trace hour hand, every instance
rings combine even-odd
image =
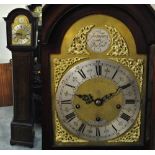
[[[76,94],[76,96],[77,96],[82,99],[82,100],[86,102],[86,104],[89,104],[93,102],[94,100],[92,95],[91,94],[85,95]]]

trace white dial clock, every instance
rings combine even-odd
[[[109,47],[110,46],[110,42],[111,42],[109,33],[104,29],[100,28],[94,28],[88,33],[87,38],[87,49],[93,52],[100,52],[98,53],[106,51]]]
[[[64,75],[61,80],[58,87],[56,95],[56,108],[58,117],[63,126],[70,132],[78,137],[88,140],[93,141],[102,141],[111,139],[119,136],[124,133],[132,126],[136,119],[138,115],[140,107],[140,95],[138,86],[135,78],[131,72],[124,67],[117,63],[110,60],[94,59],[82,62],[74,66],[68,71]]]

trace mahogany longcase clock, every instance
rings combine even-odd
[[[7,48],[12,52],[13,66],[13,84],[14,98],[13,102],[14,106],[14,112],[13,119],[11,125],[11,138],[10,142],[12,145],[17,144],[24,145],[32,147],[33,145],[33,139],[34,135],[33,126],[33,116],[32,93],[32,77],[33,57],[33,53],[36,48],[36,26],[37,22],[35,17],[33,17],[29,10],[23,9],[16,9],[11,11],[5,19],[6,23],[7,37]]]
[[[43,123],[43,149],[66,149],[70,148],[75,149],[103,149],[108,148],[123,149],[142,148],[144,149],[153,148],[153,131],[154,125],[152,123],[154,117],[150,110],[154,105],[152,97],[152,81],[154,84],[153,73],[153,63],[154,57],[153,53],[155,40],[155,31],[150,32],[155,24],[154,20],[155,16],[150,6],[142,5],[46,5],[43,10],[42,50],[43,82],[43,100],[44,104]],[[147,18],[147,23],[143,21]]]

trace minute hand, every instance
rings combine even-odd
[[[128,88],[128,87],[132,85],[129,83],[128,84],[118,87],[118,88],[115,92],[111,93],[108,94],[103,97],[102,98],[102,103],[106,102],[106,101],[111,99],[113,97],[117,95],[119,95],[117,94],[121,91],[120,90]]]

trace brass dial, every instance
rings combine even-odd
[[[63,126],[70,132],[78,137],[88,140],[93,141],[99,141],[108,140],[119,136],[124,133],[132,126],[136,119],[139,112],[140,106],[140,95],[137,83],[135,78],[130,71],[125,68],[119,64],[110,60],[95,59],[91,60],[88,60],[80,63],[71,68],[62,78],[59,84],[58,89],[56,95],[56,106],[58,117]]]
[[[31,45],[31,24],[29,22],[27,17],[23,15],[20,15],[16,17],[13,24],[12,25],[12,45],[16,45],[20,46],[24,45],[27,46]]]

